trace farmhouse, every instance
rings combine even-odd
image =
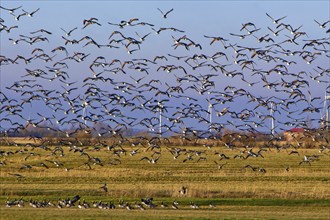
[[[292,141],[296,139],[300,139],[299,138],[303,137],[304,133],[304,128],[293,128],[284,132],[284,139],[287,141]]]

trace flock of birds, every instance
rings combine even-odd
[[[89,203],[84,200],[80,201],[81,197],[77,195],[72,198],[60,199],[57,204],[52,202],[48,200],[44,200],[40,201],[30,199],[28,202],[31,207],[36,208],[56,207],[60,209],[65,208],[76,207],[80,209],[98,208],[101,209],[114,209],[118,208],[130,210],[135,209],[143,210],[156,208],[158,207],[162,208],[166,208],[179,209],[179,203],[175,199],[170,205],[165,202],[160,202],[160,204],[155,204],[152,197],[150,198],[143,198],[139,201],[133,202],[135,203],[126,202],[122,200],[116,204],[112,201],[107,202],[101,201],[96,201]],[[14,206],[19,207],[24,207],[27,201],[22,198],[19,199],[9,200],[6,201],[6,208],[10,208]],[[191,202],[189,206],[192,209],[198,209],[201,207],[193,202]],[[207,208],[214,208],[216,207],[211,201]]]
[[[240,152],[232,158],[220,152],[216,167],[221,170],[226,164],[219,161],[233,159],[263,158],[262,152],[274,148],[278,150],[290,149],[289,155],[299,154],[298,149],[308,137],[320,148],[320,154],[329,153],[329,139],[326,132],[327,120],[319,116],[323,110],[323,97],[313,95],[312,87],[325,88],[327,94],[330,88],[329,47],[330,21],[315,21],[315,27],[324,32],[324,37],[315,39],[302,30],[303,26],[296,27],[286,22],[287,16],[278,18],[266,13],[271,25],[265,29],[250,21],[243,23],[236,33],[230,33],[231,40],[224,36],[211,36],[207,33],[199,43],[179,27],[163,27],[135,18],[120,21],[103,23],[97,18],[84,19],[80,26],[55,30],[40,29],[17,35],[20,24],[27,17],[37,17],[40,8],[28,12],[21,7],[11,8],[0,6],[1,13],[9,13],[16,23],[0,18],[0,31],[3,41],[8,37],[14,48],[22,45],[29,48],[24,54],[11,57],[0,55],[0,61],[2,80],[15,68],[21,69],[20,75],[12,85],[6,85],[0,93],[1,112],[0,127],[8,145],[23,146],[5,137],[27,134],[32,143],[23,145],[24,150],[10,151],[0,150],[1,166],[9,166],[5,159],[14,154],[22,154],[26,163],[31,157],[40,156],[34,149],[42,149],[54,157],[36,165],[23,164],[19,170],[30,169],[35,166],[47,169],[52,166],[68,171],[75,168],[68,167],[56,158],[65,156],[64,145],[81,159],[83,168],[90,169],[100,166],[120,164],[124,155],[137,156],[143,149],[151,154],[138,159],[156,165],[164,148],[172,154],[174,160],[182,157],[182,163],[207,160],[207,151],[189,150],[179,147],[171,147],[171,136],[176,136],[183,141],[196,144],[202,140],[220,140],[226,148]],[[277,133],[292,127],[304,128],[304,136],[293,136],[294,141],[283,146],[276,143],[282,137]],[[169,40],[170,52],[144,57],[144,48],[148,49],[148,41],[158,44],[156,38],[161,38],[161,44],[165,46]],[[79,201],[78,208],[89,208],[91,205],[75,197],[57,202],[59,208],[72,206]],[[267,133],[268,141],[260,150],[253,147],[254,140]],[[110,160],[94,157],[92,151],[106,150],[114,155]],[[299,165],[310,164],[319,159],[321,155],[304,155]],[[151,197],[135,204],[135,208],[155,207]],[[91,204],[95,207],[107,209],[116,208],[114,204],[99,201]],[[30,201],[32,207],[56,206],[49,201]],[[161,18],[167,19],[174,15],[174,9],[165,11],[158,8]],[[241,170],[250,169],[255,172],[266,173],[266,168],[246,165]],[[22,198],[5,203],[8,207],[25,205]],[[54,46],[51,40],[60,30],[61,45]],[[59,142],[50,144],[42,135],[54,135]],[[81,134],[96,138],[96,142],[79,140]],[[113,32],[108,34],[96,31],[104,26]],[[133,208],[132,204],[121,202],[117,207]],[[87,29],[103,34],[85,35]],[[311,128],[310,123],[322,125],[319,130]],[[104,138],[113,137],[114,143],[109,144]],[[18,173],[8,173],[18,178],[26,178]],[[107,183],[99,188],[107,192]],[[211,149],[214,144],[205,144],[206,149]],[[178,204],[173,201],[172,208],[178,209]],[[184,186],[179,192],[185,194],[187,190]],[[128,135],[136,129],[134,138]],[[199,208],[193,202],[190,208]],[[78,71],[89,72],[86,76]],[[122,50],[128,54],[122,55]]]
[[[266,27],[270,32],[263,34],[260,27],[251,22],[243,23],[239,33],[230,33],[231,36],[251,40],[256,39],[257,47],[246,46],[242,43],[234,43],[222,36],[203,36],[215,52],[211,54],[196,53],[202,50],[202,43],[195,42],[182,30],[172,27],[156,27],[156,25],[133,18],[115,23],[109,21],[107,25],[118,27],[106,39],[107,43],[103,44],[89,35],[79,37],[77,31],[104,26],[97,18],[84,19],[81,27],[75,27],[69,30],[62,29],[62,45],[52,48],[49,39],[53,32],[45,29],[34,30],[27,34],[19,34],[19,38],[8,38],[14,45],[27,44],[31,47],[30,57],[19,55],[15,57],[0,56],[0,65],[11,70],[15,65],[24,66],[23,73],[18,80],[1,91],[1,130],[9,134],[16,135],[25,130],[28,125],[70,137],[82,130],[91,132],[99,136],[112,135],[132,128],[145,129],[160,135],[192,135],[198,138],[211,137],[227,128],[253,134],[271,131],[274,136],[275,130],[286,130],[291,127],[310,128],[305,118],[310,116],[313,123],[326,125],[327,121],[319,116],[324,109],[322,96],[313,96],[311,87],[319,86],[329,90],[329,40],[327,26],[330,21],[322,22],[315,21],[320,28],[325,30],[324,38],[310,40],[306,32],[302,31],[302,26],[294,27],[285,22],[286,16],[277,19],[267,14],[274,26]],[[173,53],[161,54],[147,58],[132,56],[140,51],[154,32],[157,35],[171,35]],[[3,13],[7,12],[14,16],[18,24],[13,26],[8,25],[4,19],[0,20],[2,36],[20,30],[18,25],[24,16],[33,17],[40,9],[28,12],[20,7],[14,8],[1,8]],[[95,56],[94,52],[105,48],[115,53],[123,48],[131,59],[121,60],[117,56],[112,60],[107,56]],[[89,67],[89,74],[84,78],[69,71],[77,65],[81,67]],[[158,9],[165,20],[173,13],[173,9],[166,12]],[[315,67],[298,68],[306,64],[315,63],[320,60]],[[125,29],[132,29],[136,36],[126,34]],[[71,51],[79,48],[84,49],[88,47],[93,49],[89,51]],[[275,127],[270,127],[271,121],[277,122]],[[34,105],[42,108],[35,109]],[[174,54],[178,50],[180,55]],[[49,82],[55,86],[53,89]]]

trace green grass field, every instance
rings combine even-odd
[[[90,146],[83,151],[91,157],[100,159],[101,164],[94,164],[84,155],[79,152],[69,151],[69,147],[63,146],[63,155],[59,152],[51,153],[56,146],[49,146],[49,151],[39,148],[33,148],[29,146],[0,146],[1,176],[0,205],[1,219],[156,219],[330,219],[330,168],[330,158],[328,152],[320,153],[318,149],[298,149],[299,154],[289,154],[293,149],[280,150],[268,149],[262,152],[263,157],[233,158],[244,149],[230,150],[222,146],[216,146],[209,149],[202,146],[172,146],[151,150],[146,147],[123,146],[124,151],[117,156],[113,149],[109,151],[106,147],[97,148]],[[97,208],[81,209],[74,207],[59,209],[57,207],[35,208],[29,205],[29,200],[49,200],[57,205],[59,199],[71,198],[76,194],[91,204],[95,201],[112,202],[117,204],[121,201],[129,202],[135,209],[129,210],[117,207],[111,211]],[[146,197],[153,197],[156,208],[141,210],[134,207],[135,203]],[[6,200],[12,200],[21,198],[26,201],[24,207],[6,207]],[[140,158],[146,157],[150,158],[154,152],[160,152],[160,158],[154,165]],[[299,165],[305,155],[320,155],[317,160]],[[186,150],[175,160],[170,151],[176,147]],[[170,207],[173,201],[179,201],[179,209],[175,210]],[[100,187],[106,182],[108,187],[108,192],[104,192]],[[179,192],[182,186],[187,187],[187,191],[184,195]],[[200,207],[194,210],[190,206],[191,201]],[[159,207],[162,202],[169,204],[168,208]],[[140,148],[137,154],[129,155],[136,148]],[[230,158],[220,160],[220,154]],[[39,164],[44,162],[49,168],[47,169]],[[62,163],[59,167],[55,166],[54,161]],[[22,168],[23,165],[31,165],[30,169]],[[254,167],[255,171],[250,168],[243,168],[247,165]],[[189,154],[192,159],[184,162]],[[23,177],[17,177],[12,174],[19,174]],[[155,154],[152,158],[157,158],[159,154]],[[262,168],[267,172],[258,172]],[[211,202],[215,207],[208,207]],[[35,154],[26,158],[31,152]],[[85,163],[90,163],[90,168]],[[223,165],[221,169],[217,165]],[[252,151],[257,152],[258,148]]]

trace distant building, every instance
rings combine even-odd
[[[284,132],[284,139],[287,141],[292,141],[296,139],[298,139],[302,137],[303,137],[305,129],[303,128],[293,128]]]

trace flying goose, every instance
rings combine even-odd
[[[274,24],[279,24],[277,23],[288,16],[286,16],[282,17],[277,19],[275,19],[272,17],[267,13],[265,14],[272,20]]]
[[[216,161],[213,162],[218,166],[218,169],[222,169],[227,163],[228,162],[221,164],[220,164]]]
[[[319,27],[323,29],[326,28],[327,23],[330,23],[330,20],[327,21],[323,23],[320,23],[314,19],[314,20],[319,26]]]
[[[273,34],[274,36],[278,36],[279,35],[279,31],[280,32],[285,29],[286,28],[284,28],[274,31],[269,27],[267,27]]]
[[[19,27],[16,25],[14,26],[7,27],[5,26],[1,27],[0,32],[4,30],[8,33],[11,33],[9,32],[13,29],[15,29]]]
[[[62,28],[60,28],[66,35],[67,36],[71,36],[72,32],[78,29],[78,27],[76,27],[72,29],[68,31],[67,31]]]
[[[0,6],[0,10],[1,9],[11,12],[9,13],[13,13],[18,9],[22,8],[22,6],[17,7],[13,8],[6,8],[2,6]]]
[[[9,175],[19,178],[24,178],[24,176],[20,174],[16,173],[8,173]]]
[[[101,189],[105,192],[108,192],[108,189],[106,181],[103,186],[99,187]]]
[[[31,32],[29,33],[31,34],[35,34],[41,32],[41,33],[45,33],[49,35],[53,34],[51,32],[44,29],[39,29],[39,30]]]
[[[88,19],[84,19],[83,21],[83,25],[84,25],[82,29],[84,29],[88,26],[94,24],[99,25],[97,26],[102,26],[99,22],[98,24],[98,19],[96,18],[92,18]]]
[[[22,9],[22,10],[27,16],[32,17],[33,17],[33,16],[36,12],[40,10],[40,8],[36,9],[35,11],[33,11],[30,13]]]
[[[20,17],[28,15],[25,13],[21,13],[23,14],[16,15],[12,13],[10,13],[13,17],[14,15],[14,19],[17,21],[21,20],[20,19]]]
[[[158,12],[159,10],[162,15],[162,17],[166,19],[169,13],[171,13],[174,9],[173,8],[168,11],[167,11],[164,13],[161,9],[157,8]]]
[[[156,164],[160,157],[160,156],[157,158],[153,158],[149,159],[148,157],[144,157],[140,159],[140,161],[145,160],[146,160],[150,163],[152,164]]]

